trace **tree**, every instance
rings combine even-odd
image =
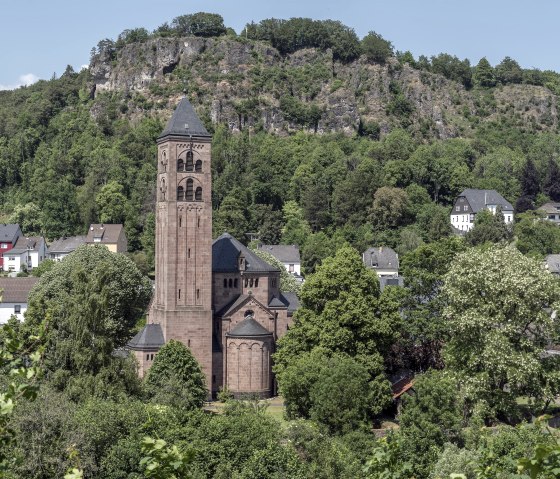
[[[543,186],[543,192],[547,195],[554,201],[560,201],[560,169],[557,163],[554,159],[550,159],[549,162],[546,175]]]
[[[435,371],[429,371],[418,378],[414,384],[414,395],[404,397],[402,412],[399,416],[403,455],[412,466],[416,477],[428,477],[431,469],[435,463],[445,443],[457,442],[461,436],[462,420],[462,411],[458,385],[454,378],[445,372]]]
[[[410,220],[410,205],[407,193],[403,190],[399,188],[381,187],[375,192],[373,204],[370,210],[370,217],[373,224],[377,229],[393,228],[404,225]]]
[[[490,87],[495,86],[496,82],[494,70],[488,61],[484,56],[479,62],[474,69],[473,77],[475,85],[483,87]]]
[[[284,204],[282,212],[283,212],[284,226],[282,229],[282,244],[293,244],[303,248],[307,239],[311,233],[311,229],[304,217],[302,210],[295,201],[291,200]]]
[[[182,407],[189,409],[194,409],[202,406],[208,395],[203,374],[200,366],[189,349],[183,343],[170,339],[158,352],[144,382],[148,394],[154,402]]]
[[[505,219],[500,207],[498,207],[495,214],[488,210],[482,210],[475,216],[474,228],[467,232],[465,236],[465,241],[472,246],[483,244],[487,242],[497,243],[503,241],[508,242],[512,240],[513,234],[511,226],[505,223]]]
[[[95,392],[108,395],[120,393],[122,389],[129,390],[137,387],[132,362],[113,355],[115,350],[123,347],[131,337],[137,321],[144,313],[151,296],[152,288],[148,279],[141,274],[130,259],[123,255],[112,253],[104,246],[82,246],[43,275],[30,294],[24,329],[26,337],[32,337],[45,317],[48,325],[44,341],[45,353],[44,365],[48,376],[55,386],[62,389],[71,386],[73,393],[81,395]]]
[[[393,47],[391,43],[375,32],[371,31],[362,39],[361,44],[362,51],[370,61],[381,63],[384,63],[393,53]]]
[[[99,193],[96,197],[96,204],[99,214],[99,220],[101,223],[116,224],[122,224],[124,220],[125,210],[127,199],[123,192],[123,186],[116,181],[112,181],[102,187]]]
[[[217,37],[225,34],[226,30],[222,16],[218,14],[199,12],[194,14],[178,16],[179,17],[174,18],[171,25],[177,34],[182,35],[192,35],[202,37]]]
[[[324,260],[323,264],[317,267],[317,273],[308,277],[301,290],[300,297],[302,305],[294,317],[294,324],[286,334],[278,343],[278,351],[275,355],[275,371],[278,375],[280,387],[282,390],[282,375],[296,359],[300,355],[318,348],[330,354],[338,353],[349,356],[365,367],[369,374],[371,395],[376,399],[369,402],[373,411],[378,412],[388,404],[389,396],[388,384],[384,376],[383,358],[393,343],[400,319],[398,308],[390,296],[379,296],[379,282],[375,272],[366,269],[359,254],[350,247],[341,247],[335,256]]]
[[[43,229],[41,221],[41,210],[35,203],[28,203],[24,205],[17,205],[14,209],[13,213],[9,216],[8,222],[14,224],[19,224],[22,231],[26,236],[38,235],[42,234]]]
[[[514,227],[515,235],[517,239],[516,246],[523,253],[538,256],[543,256],[556,253],[560,250],[560,230],[558,226],[546,220],[544,214],[534,211],[528,211],[517,216],[517,222]]]
[[[534,201],[536,197],[540,191],[540,175],[530,157],[526,162],[521,175],[521,192],[522,196],[529,197]]]
[[[440,295],[444,282],[444,277],[458,254],[466,249],[463,241],[455,236],[423,245],[402,257],[400,265],[408,294],[403,303],[403,313],[404,317],[402,337],[399,341],[396,350],[396,360],[400,367],[404,367],[419,371],[443,367],[443,362],[441,356],[441,349],[446,338],[447,330],[442,314],[445,303]]]
[[[513,84],[521,83],[523,78],[523,70],[516,61],[507,56],[495,67],[495,72],[496,80],[503,84],[515,83]]]
[[[553,313],[560,298],[560,285],[539,261],[525,257],[514,248],[495,245],[486,249],[473,248],[459,255],[444,278],[443,293],[447,302],[444,315],[449,333],[449,338],[444,351],[447,367],[460,378],[467,403],[467,410],[472,411],[476,403],[484,403],[490,408],[489,414],[501,414],[511,418],[517,413],[516,397],[527,396],[540,405],[546,404],[560,393],[560,385],[555,370],[558,366],[558,358],[545,356],[544,351],[548,344],[557,340],[557,325]]]

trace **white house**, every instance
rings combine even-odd
[[[33,277],[25,277],[21,278],[0,278],[0,324],[5,324],[13,314],[18,320],[23,320],[23,315],[27,309],[29,292],[37,282],[39,278]]]
[[[497,191],[493,190],[465,189],[457,198],[454,203],[450,216],[451,223],[457,230],[465,232],[470,231],[474,226],[474,222],[476,214],[485,209],[491,211],[494,215],[498,207],[500,207],[504,216],[504,220],[506,224],[512,223],[514,218],[514,209],[512,205],[500,195]]]
[[[60,261],[80,246],[86,243],[86,235],[82,236],[64,237],[57,239],[49,246],[47,255],[48,259],[56,261]]]
[[[47,257],[47,251],[45,239],[41,236],[28,237],[20,236],[17,241],[13,249],[6,252],[2,253],[3,259],[3,271],[19,272],[24,269],[29,270],[38,266]]]
[[[301,276],[301,262],[299,248],[295,245],[269,245],[259,244],[258,249],[266,252],[272,255],[282,263],[288,272],[297,276]]]
[[[391,248],[384,246],[372,247],[366,250],[362,256],[363,262],[366,268],[375,270],[379,278],[381,289],[382,289],[386,286],[403,286],[404,282],[404,278],[399,275],[399,263],[398,254]]]
[[[552,222],[556,224],[560,224],[560,203],[556,202],[550,202],[541,206],[538,211],[545,213],[545,219]]]

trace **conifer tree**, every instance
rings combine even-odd
[[[474,81],[477,86],[488,87],[495,86],[496,82],[495,74],[493,68],[484,56],[479,62],[475,68],[473,77]]]
[[[547,172],[543,187],[544,192],[554,201],[560,201],[560,169],[557,163],[551,158],[548,165]]]
[[[539,174],[532,160],[529,158],[526,163],[524,168],[522,172],[521,184],[522,188],[522,196],[526,196],[534,200],[540,191],[540,181]]]

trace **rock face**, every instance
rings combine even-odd
[[[483,92],[475,90],[467,91],[462,85],[435,74],[417,70],[392,58],[385,64],[371,64],[363,58],[348,64],[334,62],[330,51],[305,50],[283,57],[273,48],[263,43],[225,37],[209,39],[189,37],[185,38],[154,38],[146,42],[126,45],[113,56],[102,52],[93,57],[90,67],[96,94],[107,92],[124,92],[128,101],[128,110],[132,115],[142,102],[157,102],[157,108],[168,117],[182,91],[186,88],[201,117],[207,122],[227,124],[232,131],[252,128],[281,133],[303,129],[320,133],[333,132],[355,133],[360,124],[375,122],[383,135],[395,127],[406,127],[419,136],[446,138],[468,135],[473,115],[484,121],[499,120],[501,114],[513,109],[522,123],[538,123],[542,129],[555,128],[559,124],[555,96],[547,88],[524,85],[514,85]]]

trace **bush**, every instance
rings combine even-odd
[[[361,47],[362,51],[370,61],[381,63],[384,63],[393,53],[393,47],[391,43],[383,38],[382,36],[372,31],[367,34],[361,41]]]
[[[146,392],[154,402],[182,407],[188,409],[193,409],[201,407],[208,396],[204,376],[198,363],[190,351],[182,342],[171,340],[159,350],[145,379]]]

